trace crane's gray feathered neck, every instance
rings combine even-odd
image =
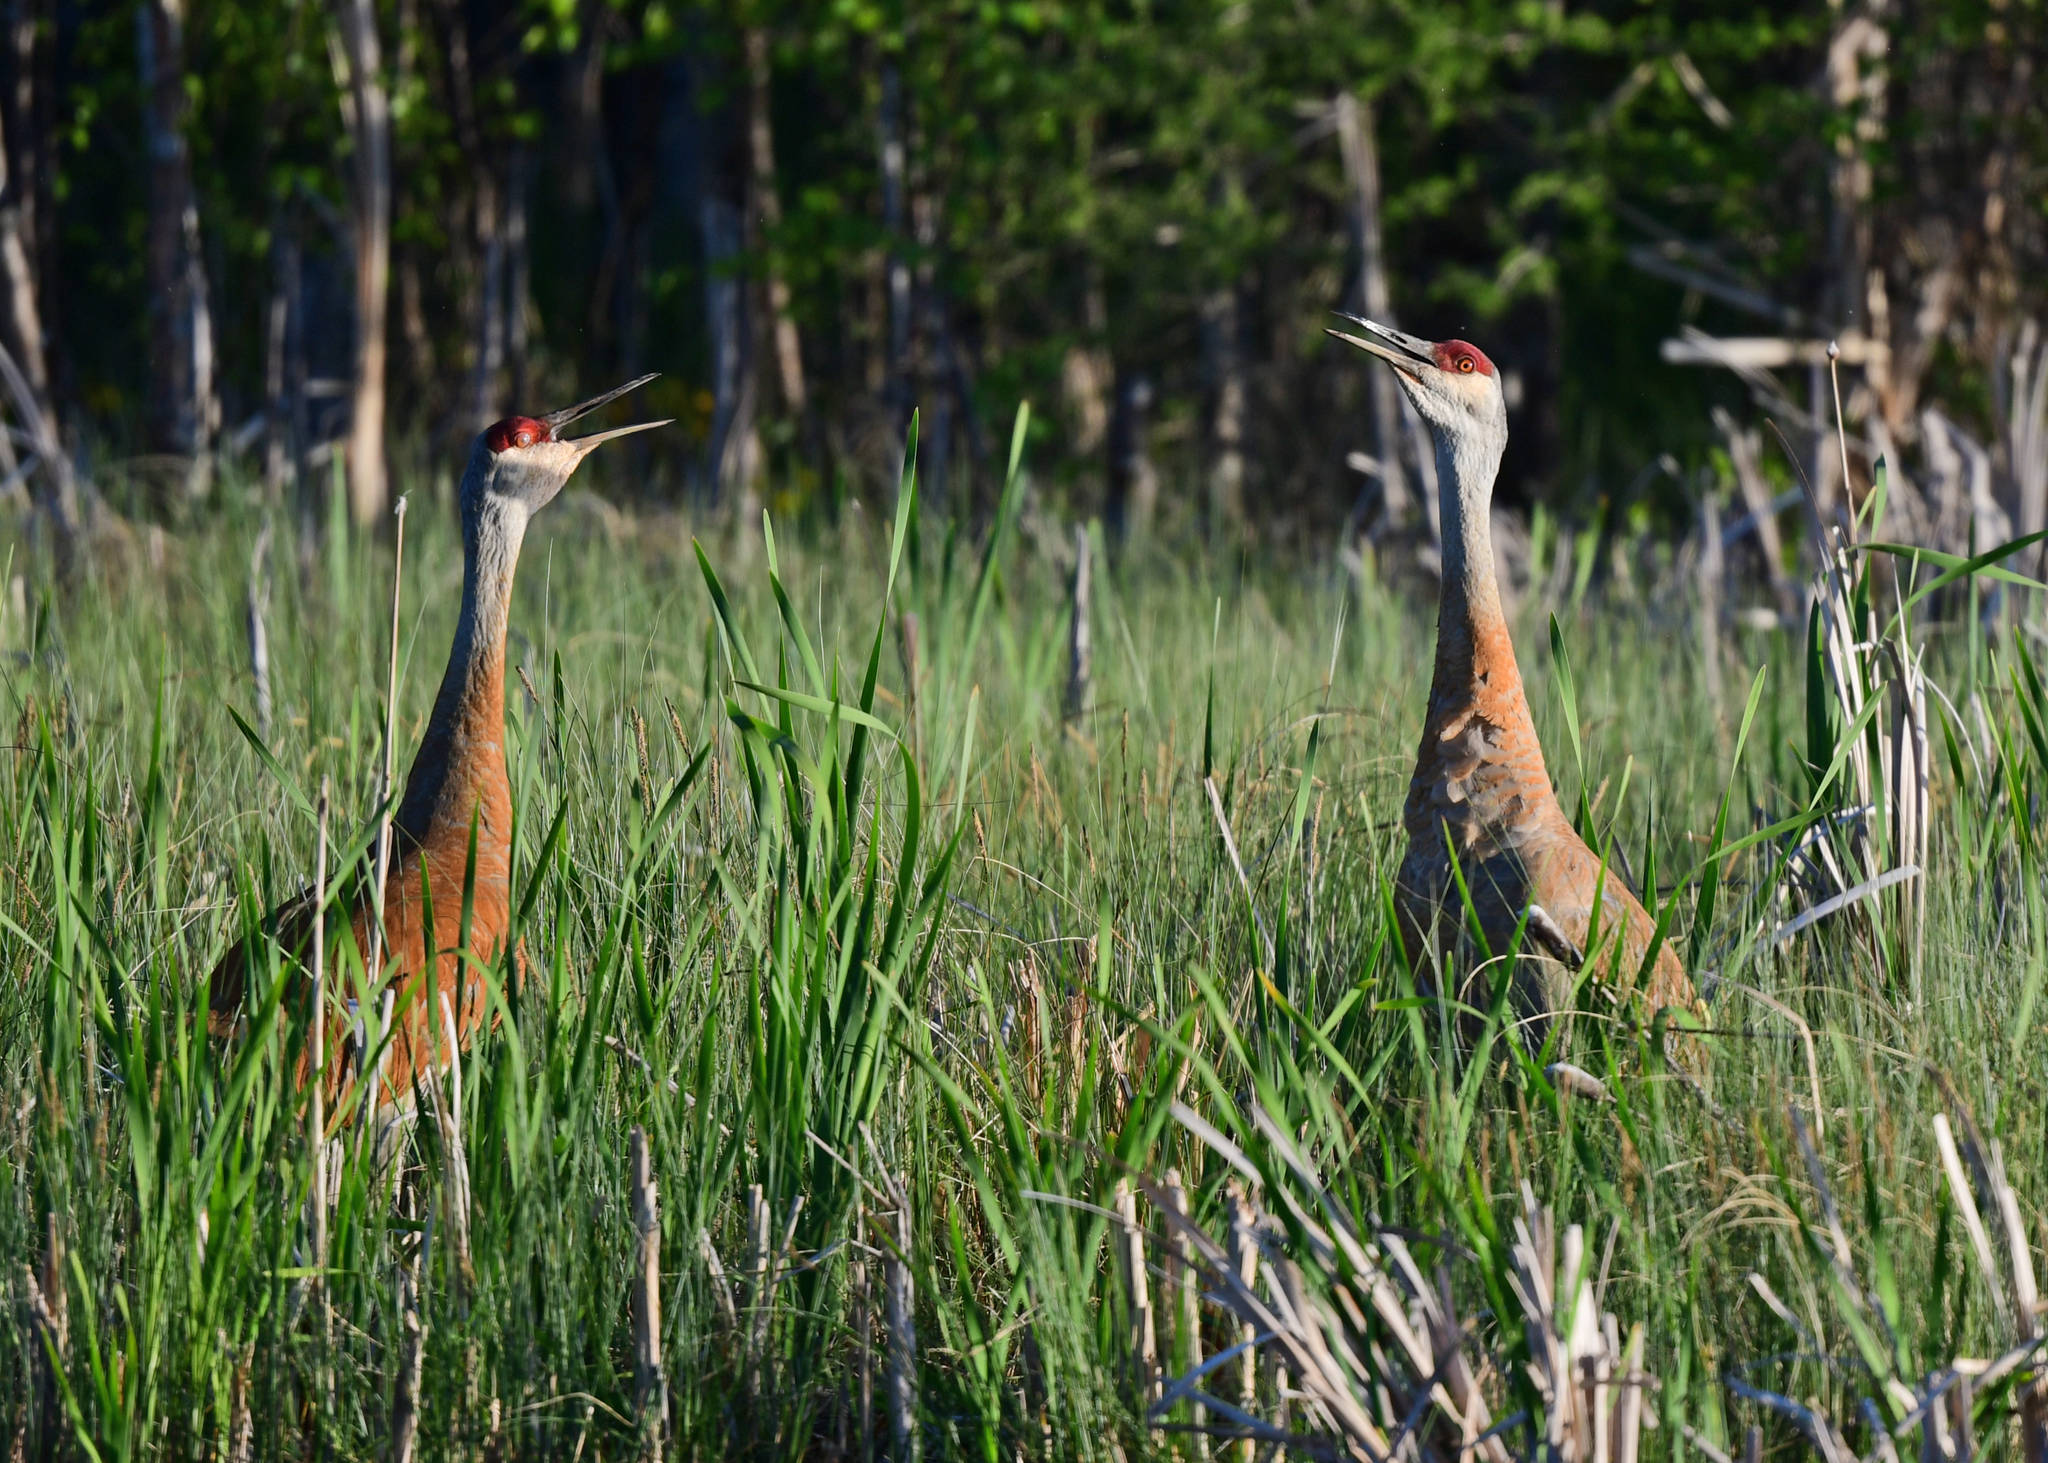
[[[531,512],[524,504],[492,491],[478,479],[479,463],[473,461],[462,491],[465,567],[460,615],[433,713],[410,773],[397,824],[408,836],[422,840],[435,820],[455,819],[466,826],[474,811],[476,773],[486,761],[503,766],[504,649],[515,570]]]
[[[1456,614],[1499,614],[1499,597],[1490,534],[1491,500],[1507,438],[1504,412],[1498,420],[1472,424],[1459,432],[1437,426],[1434,433],[1443,541],[1442,611],[1447,622]]]

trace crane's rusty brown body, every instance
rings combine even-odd
[[[1441,499],[1443,570],[1437,645],[1427,713],[1403,817],[1409,841],[1395,892],[1401,935],[1411,961],[1463,965],[1467,999],[1493,986],[1480,983],[1465,896],[1490,954],[1504,955],[1523,932],[1514,982],[1515,1005],[1526,1014],[1559,1012],[1567,1004],[1579,962],[1589,960],[1594,974],[1625,985],[1642,975],[1642,996],[1653,1007],[1697,1008],[1694,989],[1669,938],[1659,945],[1647,971],[1642,970],[1656,937],[1655,922],[1617,873],[1590,850],[1558,805],[1533,724],[1498,590],[1489,527],[1491,496],[1507,434],[1504,398],[1491,361],[1465,341],[1426,342],[1360,319],[1367,336],[1330,332],[1386,360],[1434,434]]]
[[[650,379],[646,376],[602,396],[544,418],[508,417],[475,439],[462,487],[465,569],[461,610],[447,668],[393,824],[389,875],[374,907],[366,887],[331,913],[324,1086],[333,1112],[361,1074],[366,1038],[375,1034],[388,992],[392,1032],[381,1059],[380,1108],[405,1110],[419,1081],[449,1061],[449,1017],[458,1051],[493,1017],[486,976],[503,955],[511,917],[511,804],[504,749],[505,641],[515,572],[525,529],[597,443],[663,423],[651,422],[574,439],[558,438],[556,430]],[[236,943],[211,977],[209,1029],[229,1035],[241,1020],[248,997],[249,945]],[[309,892],[274,911],[263,927],[287,954],[306,964],[314,910]],[[383,970],[361,988],[344,971],[360,970],[370,948],[374,908],[384,921]],[[357,958],[338,960],[345,930]],[[369,997],[373,1010],[352,1010],[359,992]],[[310,1075],[302,1057],[297,1080]]]

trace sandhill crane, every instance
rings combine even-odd
[[[1425,341],[1356,316],[1344,315],[1367,334],[1329,333],[1387,362],[1434,437],[1443,541],[1438,637],[1427,714],[1404,812],[1409,844],[1398,876],[1397,903],[1403,943],[1415,961],[1431,950],[1448,956],[1465,943],[1466,921],[1456,878],[1461,872],[1489,949],[1503,955],[1524,925],[1522,950],[1542,953],[1517,969],[1514,992],[1518,1007],[1531,1014],[1558,1010],[1571,987],[1571,972],[1591,956],[1597,972],[1616,972],[1623,981],[1636,977],[1655,935],[1655,922],[1619,877],[1589,849],[1558,805],[1533,725],[1496,583],[1489,522],[1492,492],[1508,435],[1503,385],[1487,355],[1463,340]],[[1651,1005],[1696,1008],[1692,984],[1668,938],[1647,973],[1643,993]]]
[[[565,410],[538,417],[512,416],[491,425],[473,443],[459,493],[465,551],[460,613],[449,660],[392,829],[393,848],[383,892],[384,968],[392,994],[393,1034],[383,1066],[384,1092],[402,1112],[418,1076],[449,1056],[439,1001],[428,1002],[427,909],[432,912],[433,988],[451,1002],[460,1046],[465,1048],[487,1016],[485,986],[461,949],[466,887],[473,876],[467,952],[486,966],[497,958],[509,922],[511,810],[504,752],[505,641],[516,564],[530,517],[553,500],[582,461],[601,443],[666,423],[646,422],[571,439],[559,436],[561,429],[654,378],[650,374]],[[246,998],[248,948],[239,942],[225,954],[211,978],[209,1027],[216,1036],[233,1033]],[[359,1026],[332,1000],[326,1015],[326,1094],[338,1099],[361,1059]],[[313,917],[310,890],[272,912],[263,926],[291,956],[306,957]],[[371,947],[371,907],[366,886],[325,925],[330,932],[346,925],[365,960]]]

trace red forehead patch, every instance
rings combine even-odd
[[[487,429],[485,435],[486,446],[493,453],[503,452],[511,448],[529,446],[552,439],[550,429],[545,423],[529,417],[513,416],[499,421]]]
[[[1439,368],[1449,372],[1490,376],[1495,374],[1493,363],[1480,349],[1463,340],[1451,339],[1438,343],[1435,347],[1435,361]]]

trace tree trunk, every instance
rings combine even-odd
[[[472,291],[472,362],[468,416],[470,430],[481,430],[500,415],[506,354],[506,254],[496,178],[487,165],[474,171],[473,223],[477,256],[481,263]]]
[[[762,455],[755,419],[758,402],[749,302],[741,268],[746,230],[744,208],[746,163],[739,153],[728,109],[703,107],[702,98],[719,91],[710,72],[713,60],[700,51],[689,69],[691,100],[687,108],[696,141],[697,214],[703,265],[706,320],[711,349],[712,409],[706,468],[713,493],[732,508],[742,529],[757,522],[754,491]]]
[[[149,297],[147,437],[153,451],[187,458],[194,464],[189,486],[201,490],[206,482],[202,460],[218,425],[218,405],[214,393],[212,331],[189,150],[185,132],[188,111],[183,50],[184,0],[142,0],[136,14],[148,175],[148,215],[145,251],[145,279]]]
[[[877,119],[884,232],[889,242],[887,273],[888,326],[885,397],[899,428],[906,422],[912,403],[908,377],[911,324],[911,273],[904,249],[907,164],[900,69],[893,61],[883,61]]]
[[[13,155],[23,120],[23,108],[15,108],[15,126],[8,128],[4,110],[0,108],[0,342],[16,363],[27,384],[39,415],[54,423],[34,250],[34,201]],[[26,71],[27,56],[17,53],[11,60]]]
[[[294,439],[292,403],[288,392],[291,375],[289,366],[299,290],[300,268],[296,239],[280,218],[272,219],[271,265],[272,281],[264,320],[265,482],[266,493],[274,503],[297,478],[298,445]]]
[[[512,402],[522,404],[529,400],[528,361],[531,324],[531,267],[528,237],[529,158],[524,146],[514,149],[508,173],[509,184],[505,234],[507,264],[506,349]]]
[[[748,152],[749,162],[748,194],[753,203],[758,247],[766,261],[766,290],[781,404],[793,416],[802,417],[808,404],[798,331],[791,307],[791,292],[779,260],[779,234],[783,218],[778,192],[772,128],[770,39],[765,28],[756,25],[745,32],[745,47],[749,78]]]
[[[1062,391],[1072,428],[1071,449],[1077,457],[1088,457],[1103,446],[1109,422],[1108,396],[1115,377],[1114,365],[1107,347],[1107,304],[1100,262],[1091,256],[1086,262],[1083,295],[1083,339],[1068,346],[1062,365]]]
[[[479,66],[473,51],[468,7],[457,0],[440,0],[448,98],[464,174],[470,184],[465,217],[455,230],[467,243],[456,263],[465,283],[469,371],[464,411],[464,430],[479,431],[501,415],[507,340],[506,315],[506,256],[498,149],[487,143],[478,110]]]
[[[9,26],[10,58],[16,69],[12,129],[5,126],[5,108],[0,108],[0,389],[0,399],[12,406],[38,460],[43,487],[35,500],[43,518],[49,523],[59,570],[67,575],[76,565],[80,550],[81,514],[71,463],[63,447],[52,391],[40,298],[35,231],[35,191],[22,163],[35,157],[35,144],[22,133],[36,118],[31,84],[34,26],[17,22]]]
[[[1121,544],[1135,538],[1141,539],[1149,532],[1157,502],[1157,476],[1149,456],[1148,427],[1154,392],[1150,382],[1141,372],[1118,376],[1115,404],[1107,431],[1108,453],[1108,488],[1105,507],[1105,527],[1113,542]]]
[[[1235,531],[1243,524],[1245,467],[1244,441],[1247,395],[1241,336],[1240,302],[1235,284],[1213,290],[1203,304],[1201,326],[1202,351],[1210,395],[1209,446],[1209,510],[1211,531]]]
[[[1349,220],[1358,262],[1356,297],[1363,315],[1382,324],[1394,325],[1385,264],[1381,219],[1381,183],[1372,110],[1349,91],[1343,91],[1333,101],[1333,115],[1351,204]],[[1402,424],[1397,384],[1391,371],[1377,368],[1368,373],[1372,402],[1374,449],[1380,464],[1379,480],[1386,519],[1394,525],[1406,521],[1413,507],[1401,461]]]
[[[942,363],[950,353],[949,331],[943,300],[939,293],[934,264],[937,241],[936,203],[927,189],[916,188],[910,198],[913,227],[919,258],[913,274],[914,298],[923,317],[916,355],[915,388],[920,408],[919,492],[921,501],[931,511],[942,515],[947,509],[956,417],[953,399],[944,388]]]
[[[1871,329],[1872,293],[1877,294],[1877,311],[1887,314],[1882,277],[1870,268],[1875,230],[1871,207],[1874,176],[1869,154],[1883,137],[1889,35],[1871,12],[1882,12],[1885,0],[1874,0],[1865,13],[1846,13],[1830,39],[1825,70],[1830,102],[1850,123],[1837,131],[1831,163],[1829,245],[1833,279],[1821,314],[1836,330]],[[1817,420],[1812,468],[1815,497],[1824,522],[1831,517],[1836,494],[1849,486],[1840,481],[1842,463],[1827,424],[1833,420],[1821,387],[1823,371],[1816,366],[1809,368],[1809,404]],[[1885,383],[1880,370],[1878,383],[1881,393]]]
[[[354,252],[356,344],[347,458],[350,509],[357,525],[369,526],[381,517],[388,503],[384,443],[391,200],[391,149],[389,99],[384,80],[374,0],[338,0],[344,120],[353,148],[352,223]]]

